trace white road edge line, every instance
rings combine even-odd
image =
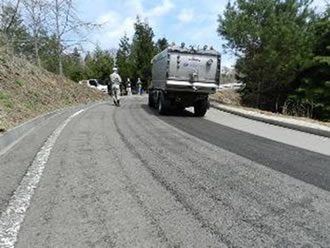
[[[73,118],[86,110],[87,109],[82,109],[69,117],[51,134],[37,154],[26,174],[23,178],[20,184],[11,198],[7,207],[6,211],[3,212],[0,217],[0,248],[11,248],[15,247],[15,246],[20,228],[25,216],[25,214],[30,204],[33,194],[39,183],[46,164],[52,149],[57,139],[66,126]]]

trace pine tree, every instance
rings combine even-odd
[[[114,65],[114,61],[109,51],[102,50],[99,46],[96,46],[95,51],[94,49],[93,54],[87,53],[86,57],[85,58],[85,65],[86,67],[85,72],[86,76],[85,77],[89,79],[93,78],[98,80],[105,85],[107,81]]]
[[[135,31],[131,48],[131,53],[130,58],[132,62],[132,68],[134,77],[136,80],[139,76],[144,83],[143,87],[146,89],[151,80],[151,61],[156,52],[153,40],[154,34],[152,29],[146,21],[142,22],[138,16],[136,22],[134,25]]]
[[[48,36],[48,34],[44,31],[45,32],[41,32],[40,43],[41,41],[40,48],[40,55],[43,67],[49,71],[54,73],[58,73],[58,68],[57,63],[58,65],[57,59],[57,55],[56,51],[58,43],[55,35]]]
[[[316,40],[314,48],[314,56],[309,62],[305,64],[304,70],[300,73],[295,82],[297,87],[295,94],[291,95],[287,102],[287,111],[291,114],[298,114],[324,120],[330,120],[330,18],[330,8],[328,5],[328,8],[324,14],[316,21],[315,28],[315,32]]]
[[[236,66],[236,70],[239,76],[238,79],[246,85],[242,93],[244,103],[263,109],[280,112],[289,94],[293,92],[292,83],[300,72],[304,63],[311,58],[314,41],[313,25],[314,17],[314,13],[309,7],[310,1],[290,0],[238,0],[233,3],[229,3],[226,8],[223,15],[219,17],[219,22],[218,33],[227,40],[226,48],[234,50],[238,58]]]
[[[82,65],[81,56],[77,47],[75,47],[72,53],[64,57],[63,61],[64,69],[64,75],[74,81],[77,82],[84,79],[84,69]]]
[[[131,78],[132,76],[131,66],[132,66],[130,59],[131,50],[131,46],[129,43],[129,39],[126,34],[120,39],[119,48],[116,55],[117,66],[120,74],[124,82],[128,79],[126,78]]]
[[[168,40],[164,37],[162,38],[157,40],[156,45],[156,52],[158,53],[162,51],[168,47],[169,45]]]

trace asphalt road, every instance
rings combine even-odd
[[[122,106],[118,108],[109,103],[100,104],[72,116],[79,109],[66,112],[49,121],[30,134],[0,158],[0,246],[32,247],[330,247],[330,140],[320,137],[252,121],[213,110],[204,118],[196,118],[188,111],[160,117],[156,111],[147,107],[145,98],[133,97],[122,100]],[[44,170],[39,169],[38,182],[31,200],[27,196],[29,187],[18,188],[30,174],[29,168],[44,163]],[[23,217],[21,222],[15,222],[18,218],[3,218],[14,200],[19,202],[24,199],[26,211],[19,208],[16,213]],[[9,236],[15,236],[14,243],[5,242]],[[47,160],[38,157],[50,154]]]

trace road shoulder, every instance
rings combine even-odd
[[[232,107],[233,106],[228,106],[212,101],[211,103],[211,107],[229,113],[236,115],[254,120],[263,122],[279,126],[295,130],[308,133],[322,136],[326,137],[330,137],[330,128],[325,126],[314,123],[307,122],[299,120],[277,116],[270,116],[263,114],[238,108]]]

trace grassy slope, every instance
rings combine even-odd
[[[241,98],[239,94],[236,90],[232,90],[228,89],[226,90],[218,91],[214,94],[210,96],[210,99],[218,102],[224,104],[234,106],[241,106]]]
[[[45,70],[38,68],[24,60],[7,56],[0,53],[0,130],[4,131],[14,127],[28,120],[46,112],[50,112],[63,107],[85,102],[105,99],[108,97],[99,91],[82,86],[65,78],[57,76]]]

